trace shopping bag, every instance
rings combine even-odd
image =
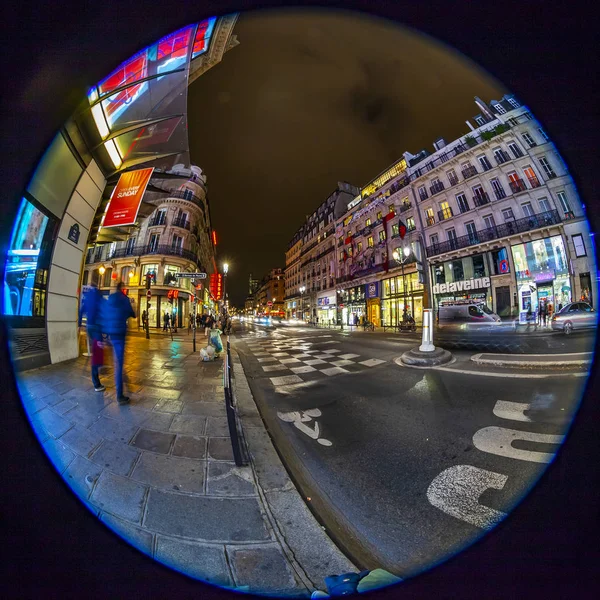
[[[104,366],[104,347],[103,343],[99,340],[92,340],[92,366]]]

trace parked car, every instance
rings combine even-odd
[[[484,303],[464,302],[457,301],[456,303],[446,304],[440,305],[438,311],[438,327],[444,329],[474,330],[488,328],[493,328],[501,323],[500,317],[491,311]]]
[[[574,302],[566,305],[558,312],[553,315],[551,322],[552,331],[561,331],[567,335],[571,334],[574,330],[588,329],[597,327],[598,321],[598,312],[585,302]]]

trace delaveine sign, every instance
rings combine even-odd
[[[448,293],[452,293],[472,290],[490,287],[490,278],[486,276],[481,278],[474,278],[467,280],[442,284],[435,284],[432,290],[433,294]]]

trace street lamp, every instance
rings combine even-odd
[[[407,312],[406,308],[407,304],[407,294],[405,276],[404,266],[406,261],[410,255],[411,251],[409,247],[403,247],[403,258],[400,254],[397,249],[393,251],[392,255],[394,259],[397,263],[401,265],[402,270],[402,274],[404,297],[404,301],[402,321],[405,322],[407,321]]]
[[[301,320],[304,321],[304,314],[303,299],[303,295],[306,289],[306,287],[305,286],[301,286],[300,285],[299,290],[301,294]]]
[[[223,282],[223,297],[225,310],[225,314],[227,314],[226,285],[228,271],[229,267],[228,263],[224,263],[223,266],[223,271],[224,275]]]

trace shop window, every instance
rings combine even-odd
[[[577,234],[572,236],[574,246],[575,250],[575,257],[582,257],[587,255],[583,238],[582,234]]]
[[[435,280],[437,284],[442,284],[446,282],[444,266],[442,265],[435,265],[434,270]]]
[[[508,254],[505,248],[501,248],[503,249],[492,251],[491,253],[493,274],[496,275],[510,273],[510,268],[508,260]]]
[[[451,269],[453,281],[462,281],[464,278],[464,270],[462,260],[459,259],[454,261],[448,265]]]
[[[485,264],[483,255],[472,256],[473,270],[473,277],[478,278],[486,276],[485,269]]]

